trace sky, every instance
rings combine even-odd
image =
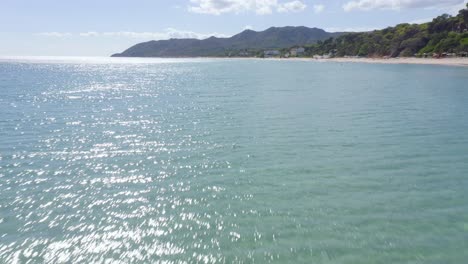
[[[120,52],[137,43],[152,40],[175,38],[205,38],[211,36],[228,37],[247,29],[261,31],[273,26],[305,26],[322,28],[330,32],[341,31],[365,31],[383,28],[401,23],[424,23],[443,13],[456,14],[468,0],[170,0],[4,0],[0,0],[0,56],[106,56]]]

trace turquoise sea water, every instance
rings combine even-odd
[[[44,59],[40,60],[10,59],[0,61],[0,263],[393,263],[468,263],[468,68],[413,65],[348,64],[289,61],[236,60]]]

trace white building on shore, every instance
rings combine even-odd
[[[279,54],[281,54],[279,50],[267,50],[265,51],[264,52],[264,56],[267,57],[276,57],[281,55]]]
[[[291,57],[295,57],[303,55],[305,53],[305,49],[303,47],[300,47],[296,48],[292,48],[290,51],[290,55]]]

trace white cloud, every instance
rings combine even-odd
[[[100,36],[109,37],[133,38],[156,39],[162,39],[166,37],[167,39],[167,34],[160,32],[140,32],[122,31],[119,31],[115,32],[106,32],[100,33]]]
[[[99,36],[99,33],[98,32],[90,31],[91,32],[79,33],[79,36],[86,37],[94,37]]]
[[[468,4],[468,0],[465,0],[458,4],[451,6],[447,8],[446,9],[447,12],[455,15],[458,14],[459,11],[466,8],[466,4]]]
[[[409,22],[407,23],[412,24],[423,24],[429,22],[430,22],[434,19],[432,18],[424,18],[420,19],[416,19]]]
[[[207,38],[212,36],[219,37],[229,37],[228,35],[216,33],[199,33],[197,32],[180,30],[172,28],[168,28],[161,32],[133,32],[129,31],[107,32],[101,32],[103,33],[93,31],[74,34],[70,33],[52,32],[46,32],[33,34],[37,36],[54,37],[71,37],[75,36],[82,37],[115,37],[126,38],[145,39],[160,40],[174,38],[189,38],[202,39]]]
[[[242,29],[245,30],[253,30],[253,26],[251,25],[247,25]]]
[[[71,37],[72,35],[73,34],[69,33],[53,32],[40,32],[42,33],[37,33],[33,35],[39,36],[52,37],[56,37],[60,38],[65,37]]]
[[[287,2],[282,4],[278,4],[277,9],[277,11],[282,13],[293,12],[300,12],[306,9],[307,6],[302,2],[297,0],[295,1]]]
[[[131,32],[127,31],[111,32],[105,32],[101,34],[102,36],[113,37],[121,37],[141,39],[151,39],[158,40],[176,38],[187,38],[202,39],[207,38],[212,36],[219,37],[228,37],[228,35],[217,33],[199,33],[191,31],[178,30],[173,28],[169,28],[162,32]]]
[[[466,0],[357,0],[353,1],[349,1],[342,6],[345,11],[360,10],[387,9],[396,10],[402,9],[415,8],[446,8],[454,6],[464,2]]]
[[[328,32],[369,32],[374,30],[378,30],[383,28],[385,27],[331,27],[323,29]]]
[[[204,14],[219,15],[225,13],[229,13],[254,12],[259,15],[272,14],[274,11],[279,12],[296,12],[303,11],[307,6],[303,1],[297,0],[285,2],[280,2],[277,0],[190,0],[191,4],[187,9],[191,12]]]
[[[322,4],[318,4],[313,6],[314,10],[315,13],[318,14],[323,12],[325,8],[326,7]]]

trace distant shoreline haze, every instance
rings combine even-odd
[[[347,33],[341,32],[331,33],[319,28],[297,27],[274,27],[258,32],[251,30],[246,30],[229,38],[221,38],[211,37],[203,40],[193,39],[174,39],[144,42],[133,46],[123,52],[112,55],[112,57],[311,57],[315,56],[338,57],[352,56],[365,57],[428,57],[459,56],[464,57],[468,56],[468,3],[467,8],[460,10],[457,16],[444,14],[427,23],[421,24],[401,24],[383,29],[370,32]],[[299,53],[296,48],[304,48]]]

